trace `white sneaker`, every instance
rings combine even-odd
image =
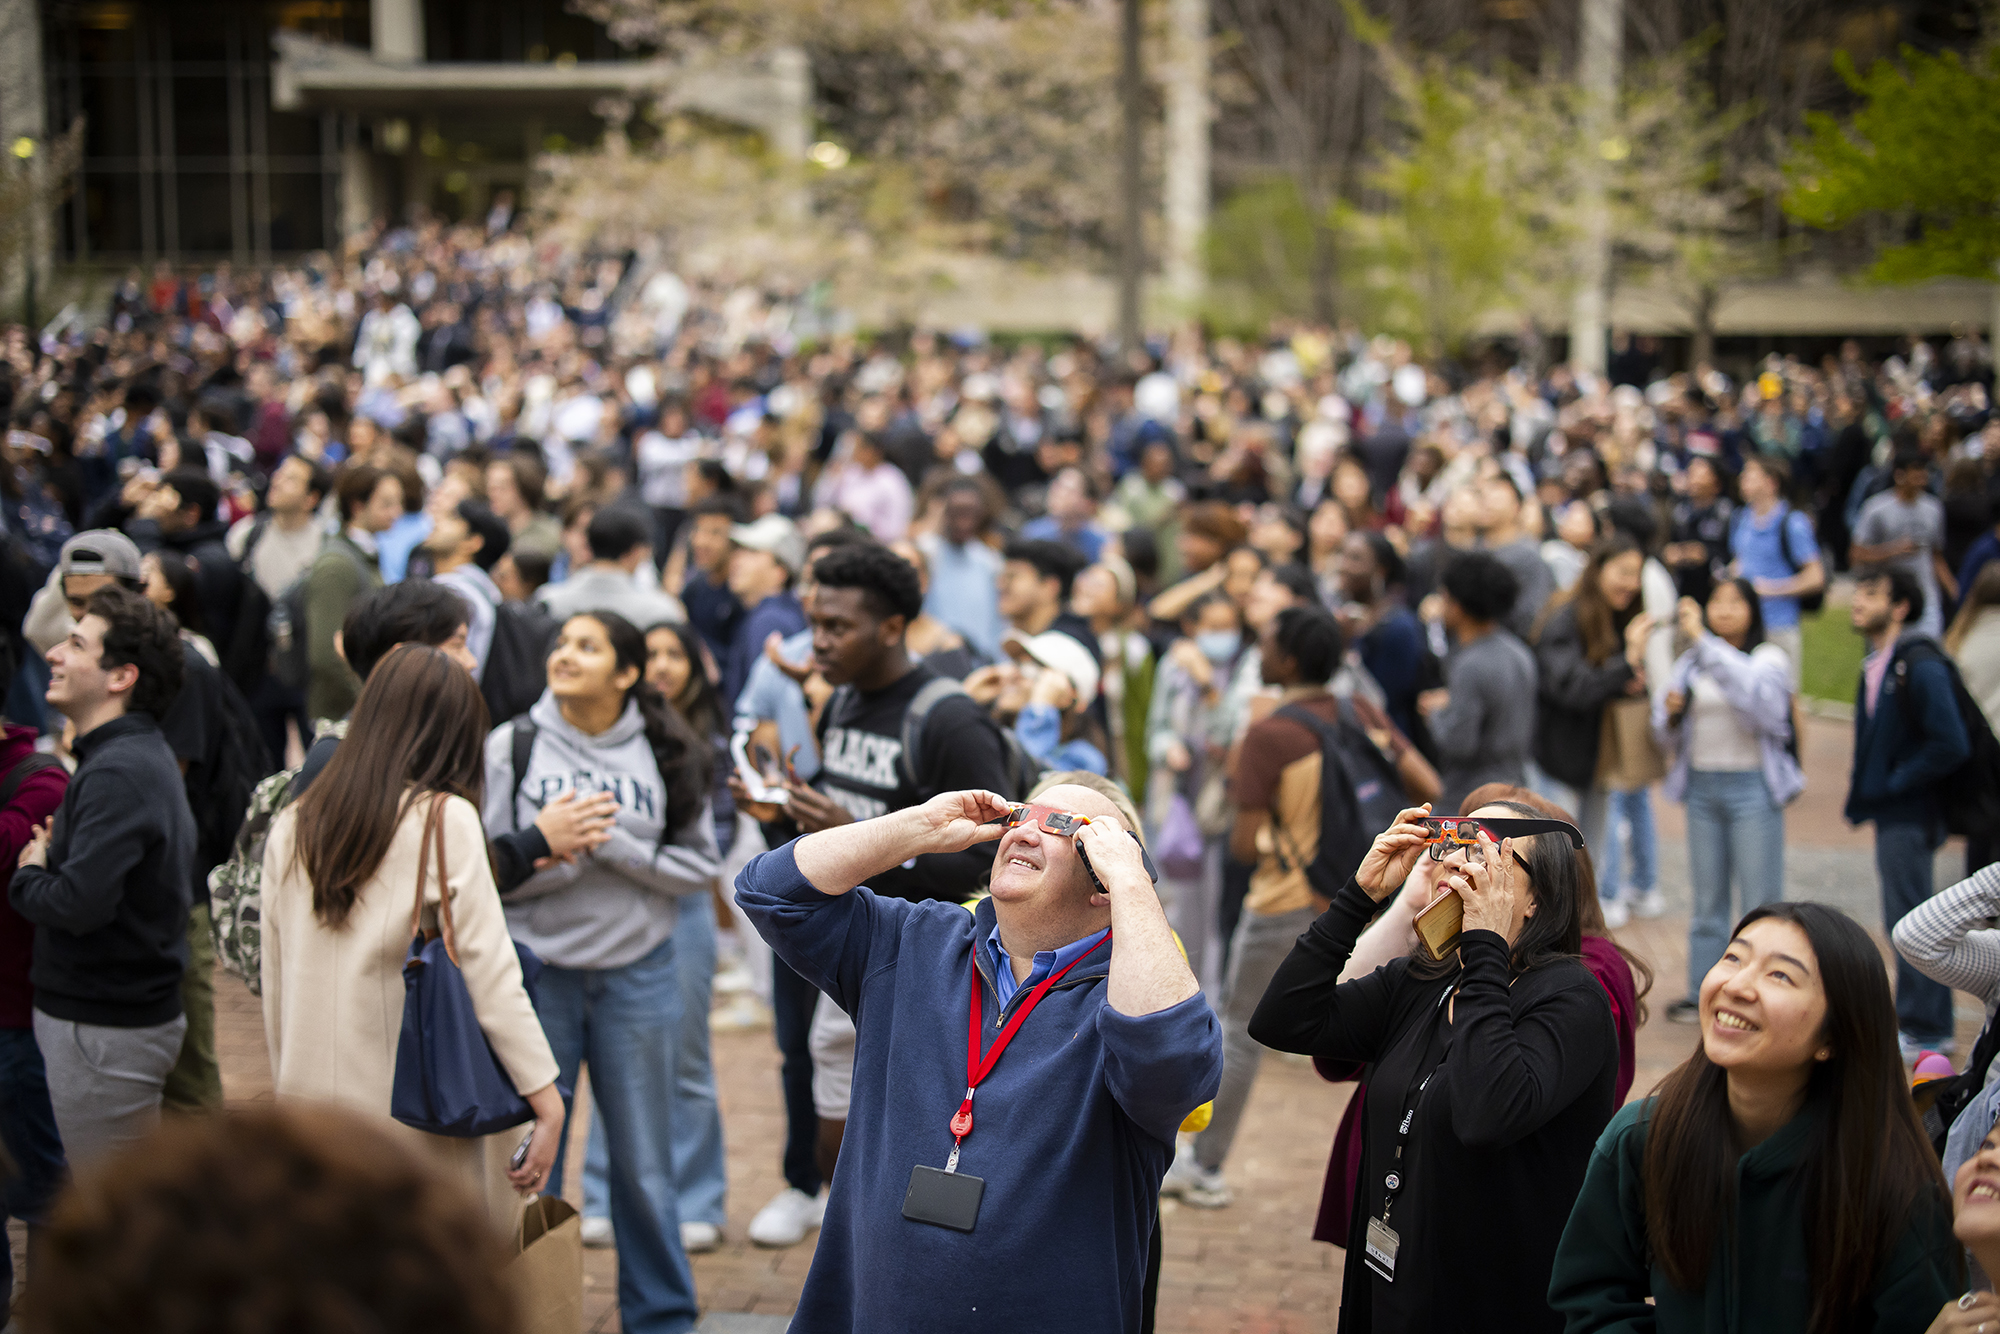
[[[1636,897],[1631,910],[1634,915],[1642,919],[1656,919],[1666,914],[1668,907],[1663,892],[1657,889],[1640,892]]]
[[[1631,915],[1629,907],[1623,899],[1600,902],[1605,925],[1608,930],[1616,930],[1624,927],[1628,924]]]
[[[749,1224],[748,1235],[753,1244],[768,1247],[788,1247],[801,1243],[807,1231],[821,1226],[828,1196],[824,1189],[815,1197],[788,1186],[761,1209]]]
[[[581,1240],[584,1247],[596,1249],[615,1247],[615,1236],[611,1220],[607,1217],[597,1217],[585,1216],[581,1224]]]
[[[692,1221],[680,1223],[680,1232],[684,1251],[689,1254],[707,1253],[718,1249],[722,1240],[720,1231],[715,1225],[705,1222]]]
[[[1196,1208],[1215,1209],[1229,1206],[1234,1196],[1226,1184],[1221,1169],[1203,1169],[1190,1152],[1183,1152],[1177,1155],[1162,1182],[1161,1195],[1180,1200]]]

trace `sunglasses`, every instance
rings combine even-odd
[[[1031,823],[1044,832],[1061,837],[1073,837],[1083,827],[1092,823],[1091,817],[1041,804],[1010,803],[1007,814],[984,824],[999,826],[1003,831]],[[1152,882],[1158,884],[1159,874],[1136,831],[1128,831],[1135,842],[1139,842],[1143,866]],[[1082,847],[1079,843],[1076,850],[1093,882],[1103,888]]]
[[[1533,818],[1463,818],[1425,818],[1422,822],[1430,833],[1425,842],[1432,860],[1441,862],[1451,851],[1464,850],[1470,860],[1483,862],[1485,858],[1483,843],[1546,833],[1566,833],[1574,849],[1581,850],[1585,845],[1584,838],[1575,826],[1565,821]]]

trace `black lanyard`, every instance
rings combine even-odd
[[[1396,1126],[1392,1160],[1383,1178],[1385,1198],[1380,1220],[1387,1225],[1395,1198],[1407,1184],[1405,1152],[1416,1113],[1430,1084],[1442,1069],[1456,1033],[1447,1035],[1444,1046],[1437,1059],[1420,1079],[1413,1073],[1407,1086]],[[1457,981],[1442,993],[1430,1014],[1418,1060],[1433,1041],[1439,1017],[1457,990]]]

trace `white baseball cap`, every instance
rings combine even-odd
[[[1092,704],[1097,697],[1100,681],[1100,668],[1085,645],[1068,633],[1052,630],[1031,636],[1014,633],[1007,638],[1005,647],[1016,656],[1024,657],[1067,678],[1074,687],[1077,697],[1074,709],[1081,710]]]

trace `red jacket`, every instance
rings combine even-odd
[[[52,766],[27,777],[0,815],[0,1028],[25,1029],[32,1027],[32,990],[29,977],[34,928],[8,904],[7,893],[20,853],[30,840],[34,827],[54,814],[68,786],[69,774],[60,766]],[[17,764],[34,753],[37,734],[34,729],[6,723],[0,737],[0,784]]]

